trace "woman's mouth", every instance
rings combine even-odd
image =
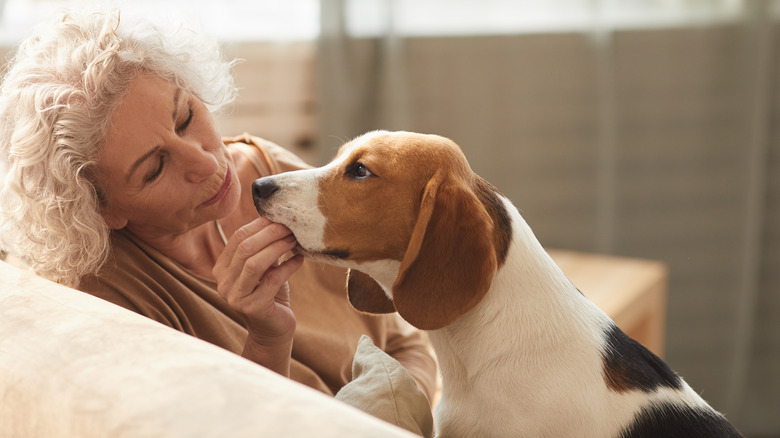
[[[225,196],[229,189],[231,185],[232,181],[232,172],[230,166],[227,166],[227,169],[224,181],[223,183],[215,195],[201,204],[201,207],[207,207],[216,203],[220,201]]]

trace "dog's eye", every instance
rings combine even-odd
[[[347,175],[354,179],[360,180],[368,178],[374,176],[374,175],[366,166],[359,162],[355,162],[347,168]]]

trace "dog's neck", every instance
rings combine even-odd
[[[601,342],[598,327],[608,324],[608,318],[582,295],[563,273],[540,244],[525,221],[509,202],[505,202],[512,218],[513,236],[506,260],[495,276],[490,290],[480,304],[449,326],[427,333],[440,360],[444,391],[442,400],[474,400],[469,395],[475,386],[495,397],[490,400],[478,400],[474,403],[500,403],[501,394],[509,393],[506,380],[494,377],[511,375],[513,381],[544,382],[567,368],[575,370],[578,362],[590,359],[578,356],[578,352],[598,349]],[[522,387],[522,392],[544,392],[545,388],[534,388],[533,384]],[[502,334],[480,336],[473,334],[494,331]],[[554,364],[548,370],[538,364]],[[451,396],[447,392],[465,394]]]
[[[432,338],[446,338],[456,340],[473,327],[482,330],[487,326],[520,328],[517,332],[522,336],[524,348],[536,344],[540,338],[549,336],[550,331],[549,327],[555,327],[556,332],[569,318],[555,310],[569,301],[573,293],[578,294],[575,288],[545,251],[516,209],[508,205],[508,210],[512,219],[512,239],[504,265],[499,268],[493,280],[490,290],[482,301],[471,311],[449,326],[442,329],[430,332]],[[467,334],[463,339],[469,339],[483,345],[484,341]],[[538,314],[554,315],[543,322],[539,320]],[[495,337],[501,342],[505,342],[507,338]],[[560,313],[559,321],[554,317]],[[459,351],[463,352],[461,344]]]
[[[518,362],[538,363],[541,357],[546,363],[570,364],[578,359],[569,352],[582,351],[581,344],[587,344],[586,351],[592,351],[601,344],[599,328],[609,324],[609,318],[578,291],[543,248],[525,221],[511,202],[503,198],[504,205],[511,218],[512,238],[504,264],[498,269],[488,293],[478,305],[449,326],[428,332],[430,340],[440,359],[442,376],[447,383],[444,389],[454,391],[470,391],[473,386],[472,379],[481,375],[480,369],[494,369],[509,357],[514,369]],[[387,291],[391,290],[399,271],[400,262],[384,260],[361,265],[360,269],[370,275]],[[511,336],[473,336],[488,329],[514,334]]]
[[[595,331],[587,329],[609,323],[609,319],[578,291],[543,248],[531,229],[510,201],[502,197],[506,209],[511,218],[512,238],[504,265],[500,267],[493,280],[490,291],[476,307],[448,327],[428,332],[438,355],[465,356],[477,362],[485,360],[496,354],[511,350],[517,355],[527,355],[538,358],[542,350],[555,350],[567,343],[578,342],[599,343],[600,339],[587,339]],[[367,273],[387,291],[391,290],[399,272],[400,262],[391,260],[383,260],[360,265],[360,269]],[[512,333],[520,333],[515,340],[500,336],[490,337],[496,345],[488,345],[486,340],[472,335],[489,327],[512,328]],[[459,363],[467,370],[479,369],[479,364],[462,363],[458,357],[448,363]],[[539,315],[547,315],[541,320]]]

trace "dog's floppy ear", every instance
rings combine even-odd
[[[368,275],[362,272],[350,268],[347,275],[347,291],[349,300],[353,307],[361,311],[371,313],[392,313],[396,311],[392,302],[383,289],[375,280]]]
[[[423,196],[419,215],[392,291],[394,305],[399,314],[412,325],[425,330],[435,330],[448,325],[473,308],[488,291],[497,268],[497,259],[493,244],[493,223],[485,208],[466,182],[452,179],[444,171],[440,171],[428,181]]]

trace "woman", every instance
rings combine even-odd
[[[176,25],[156,27],[147,22],[120,25],[118,14],[68,14],[55,22],[42,24],[20,47],[4,80],[0,97],[0,142],[4,180],[0,193],[0,236],[2,248],[25,262],[40,275],[80,289],[232,351],[269,368],[332,395],[351,379],[351,362],[360,334],[369,334],[377,345],[406,367],[430,399],[434,386],[435,364],[423,339],[395,316],[369,317],[352,310],[345,299],[343,270],[307,262],[297,256],[278,262],[295,244],[295,238],[287,228],[258,217],[251,202],[251,182],[260,176],[305,167],[295,156],[273,144],[248,136],[222,140],[210,115],[235,99],[230,63],[222,62],[216,43]]]

